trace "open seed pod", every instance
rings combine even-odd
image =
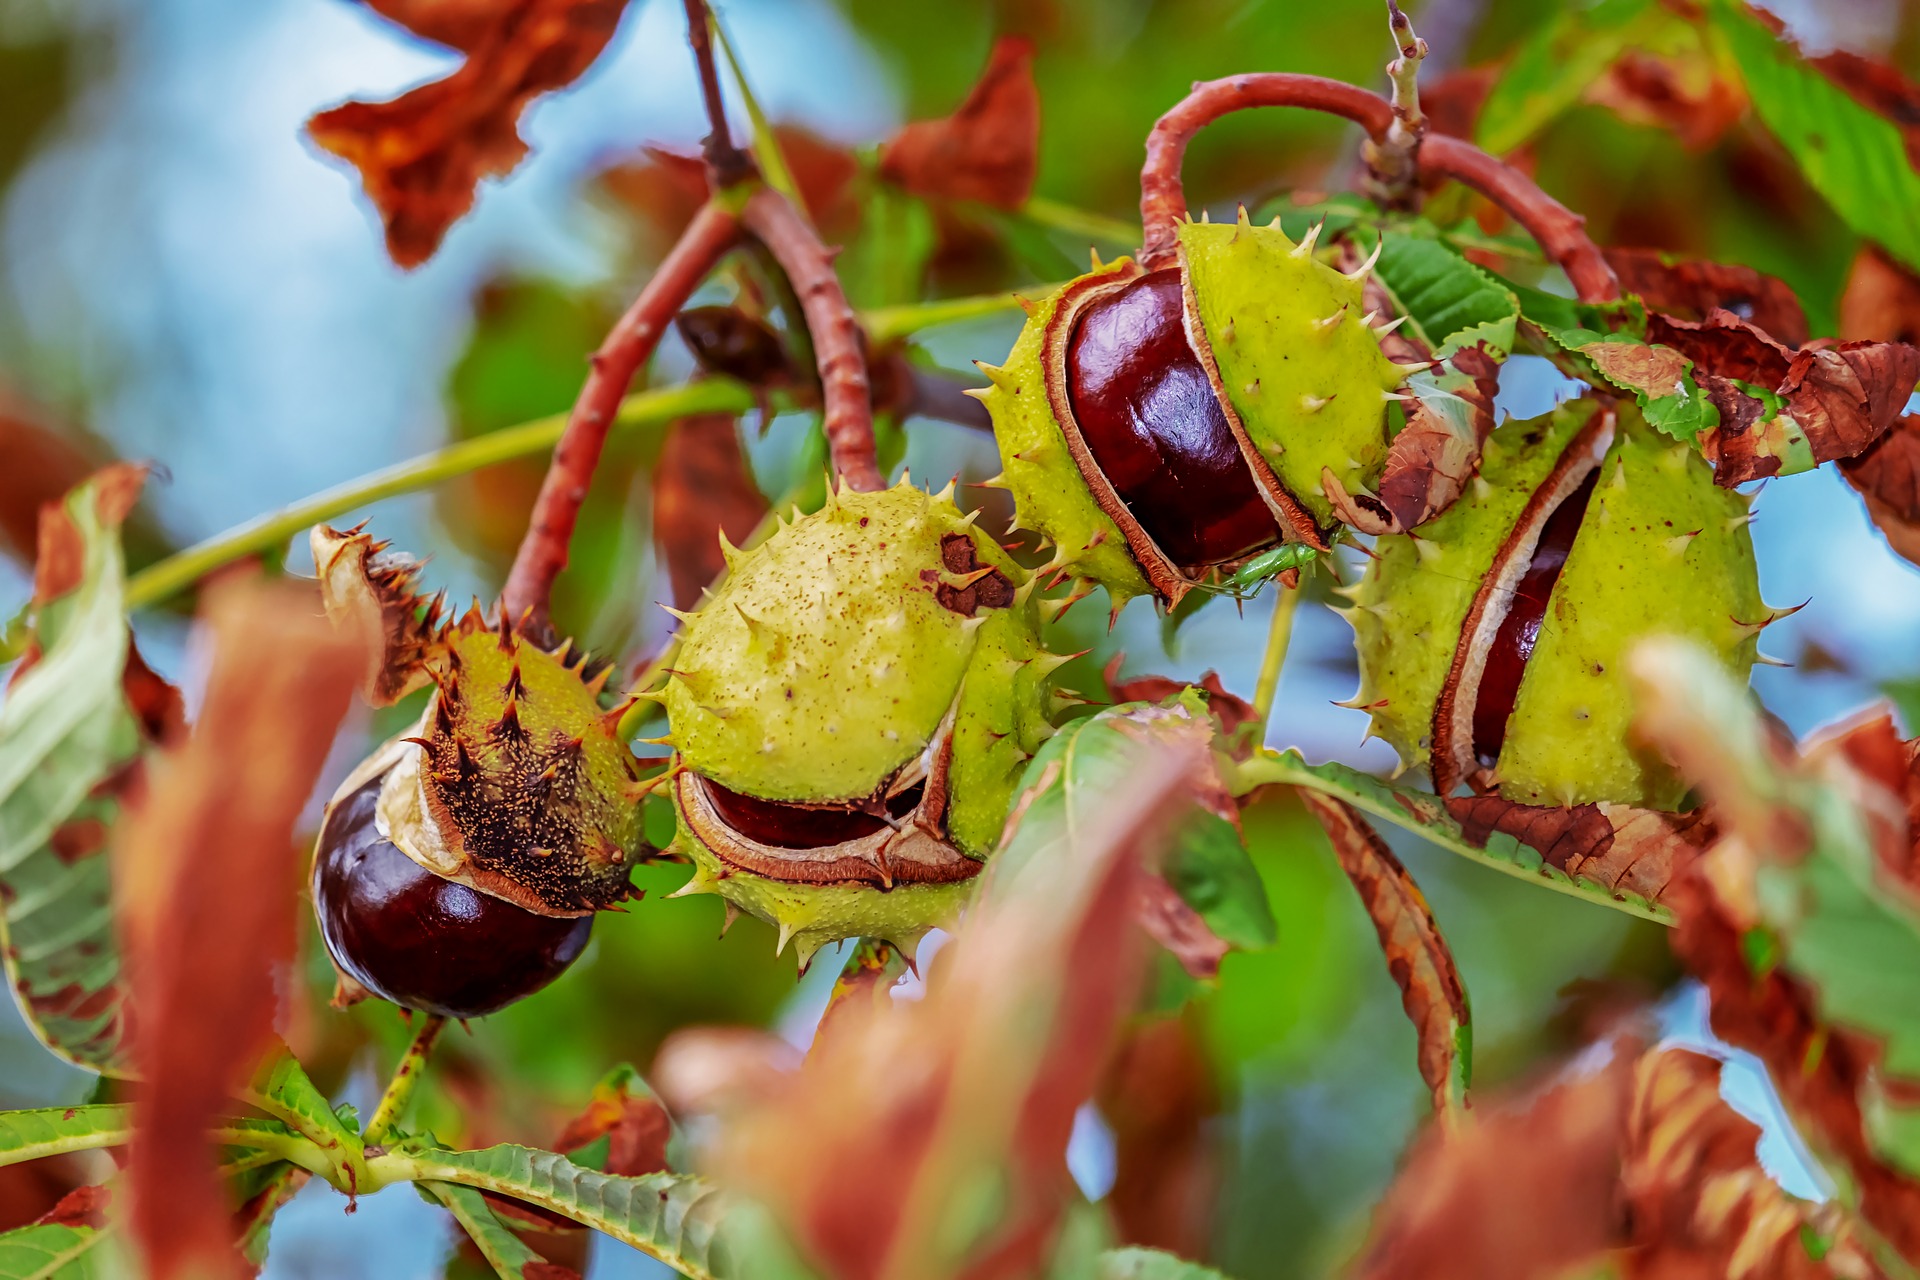
[[[1755,661],[1758,631],[1780,615],[1762,604],[1748,525],[1750,498],[1716,486],[1711,469],[1698,452],[1649,428],[1632,405],[1585,398],[1532,421],[1507,423],[1490,435],[1479,476],[1462,499],[1415,534],[1381,537],[1363,580],[1349,591],[1362,681],[1353,705],[1370,711],[1373,731],[1394,746],[1406,766],[1428,765],[1437,793],[1449,795],[1461,784],[1531,805],[1610,802],[1673,810],[1683,803],[1686,787],[1662,760],[1633,741],[1626,658],[1637,641],[1652,635],[1686,636],[1708,648],[1744,681]]]
[[[877,493],[835,493],[821,511],[794,520],[750,552],[727,548],[729,576],[697,614],[686,615],[675,666],[662,695],[677,761],[678,850],[697,867],[684,893],[712,892],[777,926],[805,960],[822,944],[855,935],[886,938],[910,951],[924,931],[952,916],[998,837],[1025,761],[1051,732],[1048,673],[1067,659],[1045,652],[1038,639],[1040,608],[1027,575],[944,494],[930,495],[904,483]]]
[[[365,685],[370,702],[388,703],[429,682],[434,690],[414,730],[389,742],[355,770],[328,806],[314,868],[315,905],[347,999],[371,991],[409,1007],[470,1017],[541,986],[577,955],[590,927],[581,918],[624,899],[641,846],[639,763],[615,731],[623,708],[600,707],[606,677],[567,641],[550,652],[503,620],[490,623],[476,607],[457,621],[440,622],[440,603],[413,593],[418,567],[358,530],[343,533],[321,526],[311,540],[329,615],[357,614],[386,638]]]
[[[1312,236],[1295,245],[1278,226],[1250,226],[1243,211],[1238,224],[1187,223],[1179,229],[1179,266],[1147,273],[1127,258],[1095,269],[1035,306],[1004,367],[981,366],[994,385],[980,394],[992,415],[1004,467],[996,483],[1013,492],[1019,524],[1045,535],[1057,548],[1051,570],[1104,584],[1116,605],[1151,590],[1171,606],[1200,581],[1284,540],[1325,548],[1336,520],[1322,487],[1327,471],[1351,492],[1375,483],[1388,451],[1390,395],[1412,369],[1389,360],[1361,300],[1365,266],[1349,277],[1314,258]]]

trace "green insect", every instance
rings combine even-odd
[[[1226,587],[1236,592],[1250,589],[1289,570],[1312,565],[1324,553],[1306,543],[1284,543],[1260,554],[1250,560],[1224,582]]]

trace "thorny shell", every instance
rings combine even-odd
[[[590,674],[590,662],[568,642],[550,652],[503,620],[489,622],[476,607],[459,620],[437,626],[438,604],[408,594],[413,577],[380,560],[381,548],[361,546],[364,535],[317,528],[313,543],[328,611],[379,608],[389,640],[383,663],[368,684],[371,689],[403,692],[429,681],[436,687],[418,725],[364,761],[346,788],[383,775],[377,818],[382,833],[419,865],[436,874],[540,914],[577,917],[625,898],[629,875],[641,843],[639,764],[615,730],[622,709],[599,706],[608,670]]]
[[[1780,615],[1762,604],[1748,525],[1750,498],[1715,486],[1711,469],[1696,451],[1649,429],[1633,407],[1586,399],[1566,405],[1539,419],[1505,424],[1489,437],[1479,477],[1458,502],[1415,534],[1381,537],[1363,580],[1349,591],[1362,684],[1351,704],[1370,712],[1373,732],[1393,745],[1405,766],[1427,765],[1442,795],[1463,781],[1522,803],[1558,805],[1609,801],[1671,810],[1684,802],[1685,786],[1664,762],[1634,743],[1626,657],[1635,642],[1655,634],[1687,636],[1709,648],[1744,681],[1756,659],[1758,631]],[[1591,479],[1590,495],[1525,664],[1498,756],[1490,768],[1475,756],[1474,715],[1489,651],[1546,525],[1560,504],[1580,494]]]
[[[674,667],[663,694],[676,760],[677,851],[694,860],[696,873],[682,893],[711,892],[776,925],[806,960],[823,943],[854,935],[885,937],[907,948],[957,909],[998,836],[1022,767],[1051,730],[1047,675],[1065,659],[1045,652],[1038,639],[1040,608],[1027,575],[952,504],[951,491],[930,495],[905,483],[877,493],[836,492],[821,511],[797,517],[751,551],[728,549],[729,576],[698,613],[686,616]]]
[[[1296,245],[1278,225],[1252,226],[1242,212],[1237,224],[1188,223],[1179,230],[1185,333],[1274,525],[1272,542],[1297,541],[1327,547],[1333,510],[1322,493],[1324,470],[1355,489],[1374,483],[1387,456],[1390,394],[1412,369],[1387,359],[1361,300],[1366,267],[1348,276],[1316,260],[1312,235]],[[1013,493],[1019,525],[1043,534],[1056,548],[1046,571],[1106,586],[1116,608],[1133,596],[1154,591],[1171,606],[1199,582],[1245,557],[1217,564],[1178,564],[1155,540],[1103,472],[1075,418],[1068,388],[1070,343],[1082,315],[1143,278],[1137,263],[1125,259],[1093,269],[1034,307],[1003,368],[981,365],[993,386],[978,394],[992,414],[1004,470],[990,483]]]

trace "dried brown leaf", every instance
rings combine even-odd
[[[1149,875],[1141,878],[1135,905],[1136,918],[1149,937],[1161,945],[1191,977],[1208,982],[1218,977],[1221,965],[1232,947],[1215,933],[1200,913],[1187,903],[1163,876]]]
[[[634,215],[661,250],[676,240],[708,195],[705,167],[701,158],[649,146],[638,158],[614,164],[599,175],[598,183],[609,196]],[[796,125],[778,124],[771,130],[794,177],[809,216],[830,241],[851,233],[860,215],[857,203],[849,193],[861,165],[850,150]]]
[[[1727,310],[1791,346],[1803,345],[1808,339],[1807,321],[1796,294],[1783,281],[1744,265],[1675,257],[1658,249],[1612,247],[1602,251],[1624,290],[1640,297],[1650,308],[1677,319],[1700,322],[1717,309]]]
[[[1039,96],[1032,72],[1033,45],[1023,37],[1004,37],[996,42],[982,76],[955,113],[943,119],[910,123],[883,149],[879,168],[882,175],[920,196],[981,202],[1004,208],[1017,208],[1029,197],[1036,173],[1039,132]]]
[[[312,117],[307,130],[318,145],[355,165],[383,221],[389,255],[402,267],[419,266],[435,252],[448,228],[471,208],[479,181],[511,172],[529,149],[518,133],[518,118],[536,96],[570,85],[592,64],[613,35],[628,0],[492,0],[488,3],[385,3],[376,7],[403,23],[416,18],[428,24],[419,34],[457,45],[468,57],[453,73],[386,102],[350,102]]]
[[[1443,802],[1469,842],[1482,847],[1494,832],[1508,835],[1538,852],[1546,863],[1574,876],[1604,883],[1618,893],[1633,893],[1654,902],[1661,901],[1675,875],[1700,855],[1715,836],[1711,818],[1702,808],[1681,815],[1620,805],[1534,806],[1519,804],[1495,795],[1449,797]]]
[[[1870,517],[1894,551],[1915,564],[1920,564],[1920,415],[1905,415],[1887,433],[1855,457],[1843,460],[1839,465],[1842,475],[1862,495]]]
[[[727,376],[757,388],[785,386],[793,380],[794,372],[778,334],[770,326],[735,305],[711,305],[684,309],[675,318],[676,329],[702,371]]]
[[[1393,439],[1379,486],[1377,505],[1385,510],[1384,521],[1365,497],[1349,498],[1334,480],[1327,494],[1344,517],[1366,532],[1391,533],[1415,528],[1451,506],[1477,471],[1483,443],[1494,426],[1493,400],[1497,390],[1500,363],[1480,345],[1454,353],[1442,378],[1449,412],[1442,412],[1424,398],[1413,401],[1406,426]],[[1468,421],[1463,425],[1457,418],[1458,407],[1464,405]]]
[[[1643,49],[1627,49],[1586,92],[1586,101],[1608,108],[1628,121],[1666,129],[1689,151],[1699,153],[1713,146],[1740,120],[1748,105],[1747,95],[1736,77],[1727,77],[1714,59],[1697,45],[1665,56]]]
[[[1817,1280],[1822,1277],[1877,1277],[1883,1274],[1839,1204],[1815,1205],[1790,1197],[1756,1161],[1759,1127],[1732,1110],[1720,1095],[1721,1062],[1688,1050],[1671,1049],[1644,1055],[1635,1067],[1633,1101],[1626,1118],[1621,1179],[1634,1248],[1627,1271],[1636,1280]],[[1825,1249],[1817,1260],[1805,1244],[1809,1234],[1822,1241]]]
[[[1375,1214],[1372,1236],[1354,1273],[1358,1280],[1532,1280],[1555,1275],[1606,1250],[1620,1235],[1616,1202],[1622,1126],[1631,1100],[1634,1045],[1617,1039],[1604,1065],[1588,1071],[1567,1070],[1535,1094],[1477,1106],[1464,1124],[1431,1127],[1416,1144]]]
[[[1727,487],[1779,473],[1790,449],[1779,417],[1769,417],[1763,402],[1736,384],[1743,381],[1771,390],[1782,399],[1816,464],[1854,456],[1868,447],[1897,421],[1920,376],[1920,348],[1899,343],[1861,342],[1791,348],[1727,310],[1715,310],[1697,324],[1656,313],[1649,315],[1648,337],[1653,342],[1673,348],[1694,362],[1693,376],[1718,409],[1722,422],[1702,438],[1705,451],[1715,465],[1717,482]]]
[[[672,1133],[672,1121],[660,1099],[643,1090],[637,1095],[625,1082],[596,1088],[587,1108],[570,1120],[555,1141],[553,1149],[565,1153],[572,1153],[605,1137],[610,1141],[604,1171],[618,1176],[640,1176],[669,1169],[666,1153]]]
[[[1299,797],[1326,832],[1342,868],[1354,886],[1375,927],[1391,975],[1402,993],[1403,1006],[1417,1033],[1419,1072],[1430,1089],[1435,1113],[1457,1115],[1465,1105],[1465,1082],[1472,1063],[1460,1060],[1470,1019],[1467,997],[1450,950],[1420,890],[1385,843],[1350,805],[1318,792],[1300,788]]]
[[[1093,801],[1082,796],[1074,833],[1023,859],[1004,849],[984,874],[981,892],[952,944],[942,952],[924,1000],[908,1003],[851,1004],[784,1087],[769,1089],[730,1128],[716,1162],[720,1171],[769,1204],[815,1263],[843,1280],[1017,1277],[1031,1274],[1044,1256],[1071,1188],[1063,1157],[1076,1108],[1093,1093],[1118,1021],[1133,998],[1142,949],[1128,916],[1145,857],[1157,849],[1169,823],[1190,804],[1188,778],[1205,764],[1208,729],[1196,719],[1143,724],[1127,759],[1138,786]],[[957,1239],[953,1209],[971,1189],[997,1184],[1002,1212],[981,1237],[971,1217]],[[1029,806],[1017,821],[1022,829],[1038,820]]]
[[[142,1078],[127,1176],[133,1201],[131,1223],[153,1276],[247,1274],[231,1242],[228,1206],[206,1130],[270,1044],[277,970],[292,959],[300,875],[293,830],[349,704],[365,658],[361,638],[327,625],[311,593],[291,585],[239,580],[209,589],[205,605],[215,653],[200,719],[184,744],[151,758],[146,782],[119,829],[114,850],[116,907],[139,1024],[134,1053]]]
[[[697,607],[702,593],[726,568],[720,537],[736,545],[746,542],[765,516],[769,503],[753,480],[734,419],[724,415],[709,415],[679,420],[670,428],[653,475],[655,541],[669,576],[674,606],[683,610]]]
[[[54,429],[31,410],[0,392],[0,458],[6,459],[6,466],[0,469],[0,541],[19,562],[32,563],[36,558],[36,537],[44,508],[58,501],[96,469],[96,461],[69,435]]]
[[[1106,1200],[1122,1243],[1161,1249],[1186,1257],[1205,1256],[1211,1241],[1215,1196],[1220,1184],[1220,1141],[1213,1122],[1222,1106],[1212,1067],[1194,1027],[1183,1017],[1163,1017],[1136,1024],[1121,1042],[1099,1091],[1098,1104],[1113,1133],[1115,1144],[1115,1180]]]
[[[426,597],[416,590],[422,563],[405,554],[391,551],[389,542],[376,542],[362,525],[343,532],[322,524],[313,527],[310,538],[325,614],[337,624],[380,637],[380,644],[370,652],[361,693],[373,706],[388,706],[429,683],[427,661],[441,645],[440,634],[444,597]]]
[[[75,1188],[66,1194],[50,1209],[36,1220],[37,1224],[73,1227],[88,1227],[98,1229],[106,1225],[106,1211],[112,1200],[111,1188],[98,1185],[88,1185]]]
[[[1920,343],[1920,279],[1877,245],[1864,242],[1855,256],[1839,303],[1838,316],[1839,333],[1844,340]]]

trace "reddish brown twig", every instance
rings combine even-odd
[[[732,142],[712,48],[709,12],[705,0],[685,0],[690,42],[699,75],[704,103],[710,124],[710,132],[703,144],[703,155],[708,167],[712,187],[722,189],[754,176],[756,169],[752,158]]]
[[[855,491],[873,491],[886,486],[876,458],[868,371],[859,326],[832,267],[831,255],[811,226],[782,194],[770,188],[762,188],[749,199],[741,215],[745,227],[767,247],[789,279],[798,297],[814,349],[822,391],[825,431],[833,471]]]
[[[1187,215],[1180,170],[1188,142],[1201,128],[1227,114],[1252,107],[1291,106],[1327,112],[1359,123],[1376,142],[1384,138],[1395,122],[1391,103],[1369,90],[1328,78],[1290,73],[1258,73],[1202,83],[1158,120],[1149,135],[1141,180],[1144,236],[1139,262],[1150,270],[1169,265],[1175,259],[1177,224]],[[1607,301],[1619,297],[1619,284],[1601,252],[1584,231],[1584,220],[1545,193],[1525,175],[1460,139],[1429,133],[1416,153],[1422,172],[1453,178],[1481,192],[1513,216],[1567,273],[1582,301]]]
[[[535,503],[529,527],[522,540],[502,594],[503,613],[516,621],[526,615],[534,627],[546,627],[552,585],[567,563],[569,543],[611,425],[636,371],[649,357],[677,311],[738,237],[740,223],[733,211],[712,200],[700,209],[657,271],[591,358],[591,372],[576,400]]]

